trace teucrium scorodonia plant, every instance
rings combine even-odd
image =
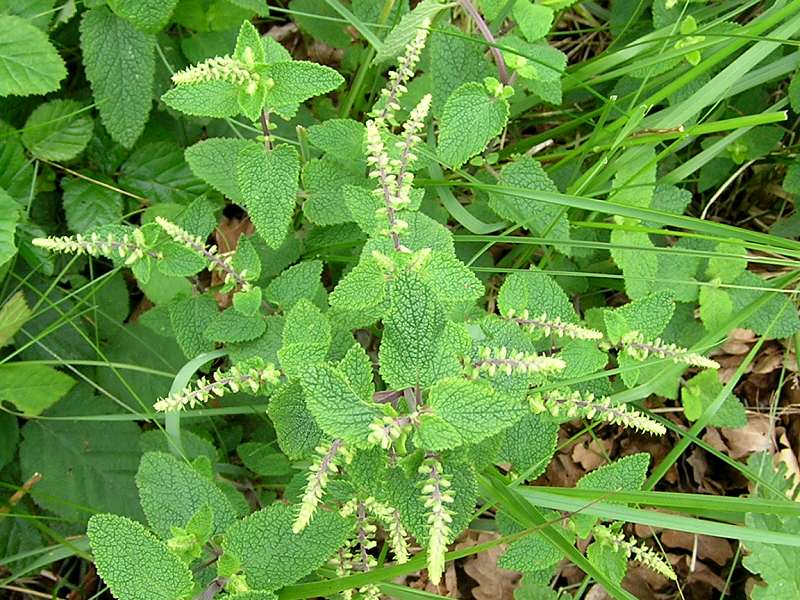
[[[432,123],[430,93],[409,100],[409,89],[429,34],[430,20],[422,19],[411,33],[383,92],[362,125],[335,123],[361,135],[357,173],[341,187],[342,209],[367,237],[357,262],[341,276],[328,297],[320,283],[321,264],[292,267],[265,286],[260,273],[272,266],[261,258],[284,247],[293,236],[300,175],[308,176],[310,160],[289,144],[275,144],[271,116],[291,117],[303,102],[336,89],[344,80],[332,69],[280,55],[245,21],[233,51],[176,72],[162,102],[189,115],[224,118],[241,115],[263,127],[261,140],[216,138],[187,149],[188,161],[210,185],[236,200],[247,212],[256,230],[229,253],[207,244],[210,209],[199,200],[175,219],[160,216],[141,227],[105,227],[84,236],[39,239],[34,243],[49,250],[109,257],[145,284],[153,274],[194,278],[196,296],[180,301],[208,318],[202,324],[172,319],[181,347],[192,348],[197,336],[230,352],[229,364],[208,366],[212,371],[167,397],[152,400],[157,411],[175,412],[194,408],[232,393],[245,392],[271,398],[267,412],[282,450],[299,469],[291,494],[242,520],[235,516],[231,487],[219,486],[209,457],[199,455],[190,465],[158,451],[146,454],[137,479],[145,512],[161,539],[128,520],[104,515],[92,518],[89,533],[101,576],[122,600],[144,597],[118,561],[133,559],[127,545],[139,544],[153,564],[137,565],[161,584],[157,597],[183,599],[199,592],[200,583],[189,584],[188,565],[216,565],[203,585],[252,598],[271,598],[273,592],[310,574],[330,559],[339,575],[370,572],[378,566],[378,540],[388,543],[389,559],[403,564],[421,547],[432,583],[442,581],[448,548],[470,523],[476,503],[478,472],[501,464],[516,475],[526,470],[516,459],[520,446],[539,448],[546,462],[553,454],[557,421],[581,418],[663,435],[664,427],[634,407],[613,402],[605,365],[613,358],[621,367],[623,384],[632,388],[642,369],[665,363],[715,369],[715,362],[661,338],[676,306],[668,293],[653,292],[585,324],[555,280],[535,268],[506,276],[491,304],[484,303],[485,287],[456,254],[451,231],[419,209],[425,190],[414,186],[416,171],[437,154],[425,141],[431,128],[439,131],[438,159],[456,168],[483,150],[507,123],[509,90],[493,80],[462,85],[441,108],[442,119]],[[576,519],[568,535],[594,536],[595,542],[671,576],[671,568],[650,551],[611,528]],[[231,305],[222,311],[204,301],[211,293],[232,294]],[[356,590],[366,598],[378,597],[380,589],[373,582]],[[479,129],[478,134],[460,141],[458,127]],[[511,563],[525,550],[511,544],[506,560]],[[365,346],[352,334],[356,329],[373,336]],[[202,272],[211,272],[215,286],[200,286]],[[538,175],[538,163],[521,163],[531,176]],[[569,380],[591,375],[594,383],[569,384]],[[229,168],[225,174],[208,166],[216,160]]]

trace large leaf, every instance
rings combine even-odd
[[[169,142],[158,142],[139,146],[122,166],[122,175],[120,182],[124,188],[144,196],[155,202],[188,202],[208,189],[192,171],[184,158],[184,153],[176,144]]]
[[[170,454],[159,452],[147,452],[142,458],[136,477],[141,504],[151,528],[162,538],[169,538],[172,527],[184,527],[195,513],[208,504],[212,509],[214,533],[221,533],[235,521],[236,515],[234,508],[222,492],[213,482],[190,465]]]
[[[64,62],[45,34],[25,19],[15,16],[0,16],[0,96],[17,95],[45,94],[58,89],[60,82],[67,74]]]
[[[248,582],[255,589],[274,590],[294,582],[322,566],[325,562],[345,541],[353,525],[335,512],[321,511],[300,534],[292,534],[292,526],[295,516],[294,511],[286,505],[276,503],[247,517],[234,525],[226,532],[223,544],[224,550],[239,558]]]
[[[129,149],[142,133],[151,109],[155,68],[155,37],[137,30],[130,22],[117,16],[105,7],[91,9],[84,14],[80,28],[84,65],[103,124],[113,139]]]
[[[273,248],[278,248],[286,238],[296,202],[300,166],[297,152],[289,146],[283,145],[268,151],[256,146],[249,146],[241,151],[237,165],[236,176],[244,203],[259,235]]]
[[[30,420],[22,430],[22,441],[20,447],[20,463],[23,480],[41,472],[42,479],[30,492],[37,504],[71,521],[85,522],[93,512],[104,511],[140,518],[141,511],[138,505],[134,477],[139,461],[139,427],[131,421],[69,420]],[[53,416],[73,416],[113,412],[113,404],[106,399],[92,396],[88,386],[81,386],[54,409]]]
[[[136,27],[144,31],[156,32],[165,26],[179,0],[109,0],[109,5],[114,12],[133,23]]]
[[[48,160],[61,161],[73,159],[86,147],[93,134],[93,122],[78,101],[58,99],[41,104],[33,111],[26,122],[21,138],[27,148],[35,157]]]
[[[193,585],[192,575],[187,565],[162,542],[140,524],[127,518],[111,514],[98,514],[91,518],[88,528],[88,535],[98,573],[108,585],[114,597],[126,600],[181,600],[191,593]]]
[[[492,97],[481,83],[468,82],[456,89],[449,97],[443,108],[438,139],[437,149],[439,156],[444,163],[452,168],[457,168],[482,151],[492,139],[501,133],[507,122],[509,114],[509,104],[503,97]]]

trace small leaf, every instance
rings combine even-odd
[[[313,62],[295,60],[288,62],[279,62],[268,65],[265,71],[265,77],[273,79],[274,85],[266,93],[266,106],[270,111],[291,105],[302,103],[312,97],[325,94],[339,87],[344,81],[343,77],[333,69]]]
[[[0,309],[0,347],[7,345],[12,341],[13,337],[19,330],[32,316],[32,312],[25,299],[24,295],[21,291],[16,293],[7,300]]]
[[[262,288],[255,286],[246,291],[239,291],[233,294],[233,305],[235,310],[244,315],[252,317],[259,313],[262,303]]]
[[[404,54],[404,49],[415,37],[419,28],[424,26],[427,20],[432,21],[440,11],[445,9],[447,5],[437,0],[423,0],[414,9],[403,16],[398,24],[391,30],[378,50],[373,63],[378,64],[388,61],[393,61]]]
[[[248,140],[221,138],[211,138],[197,143],[185,149],[185,158],[193,173],[227,197],[237,202],[241,201],[241,195],[236,178],[232,176],[236,171],[236,165],[239,154],[243,149],[249,146],[257,146],[256,142]]]
[[[715,400],[722,391],[723,387],[717,371],[711,369],[702,371],[687,381],[682,388],[681,398],[686,418],[691,421],[696,421]],[[732,394],[728,394],[719,409],[707,424],[711,426],[732,428],[743,427],[747,422],[745,408],[739,400]]]
[[[303,458],[314,450],[320,443],[322,436],[322,432],[307,409],[302,389],[298,382],[284,386],[274,393],[270,400],[268,408],[268,414],[275,428],[280,449],[291,459],[296,460]]]
[[[159,540],[139,523],[127,518],[111,514],[97,514],[90,519],[87,531],[98,573],[109,587],[115,597],[126,600],[182,600],[192,592],[193,580],[188,567],[174,554],[170,551],[165,543]]]
[[[489,142],[503,131],[509,116],[509,103],[503,98],[490,96],[481,83],[469,82],[459,87],[450,95],[443,109],[440,125],[437,148],[438,154],[442,161],[452,168],[458,168],[471,158],[483,151]]]

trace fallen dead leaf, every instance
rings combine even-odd
[[[749,414],[747,423],[744,427],[733,429],[721,428],[720,432],[725,439],[729,455],[735,459],[744,458],[755,452],[766,451],[772,447],[771,438],[770,418],[765,415]]]
[[[471,557],[464,562],[463,566],[464,572],[478,584],[471,590],[472,596],[477,600],[513,600],[514,593],[520,578],[519,574],[499,568],[496,563],[498,558],[506,549],[503,545],[478,554]],[[486,542],[496,538],[496,534],[480,533],[475,540],[470,544]]]
[[[596,438],[592,438],[588,443],[584,442],[575,445],[572,452],[572,457],[575,462],[579,464],[587,471],[595,469],[605,463],[613,445],[613,441]]]
[[[721,538],[700,535],[698,536],[689,533],[670,530],[665,530],[660,537],[662,543],[669,548],[680,548],[688,551],[691,555],[694,551],[695,541],[697,544],[697,557],[702,560],[709,559],[718,565],[723,566],[733,557],[733,550],[729,541]]]

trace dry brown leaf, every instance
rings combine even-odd
[[[498,558],[505,551],[505,547],[495,547],[471,557],[464,562],[463,569],[477,584],[471,591],[473,597],[477,600],[513,600],[513,595],[519,580],[519,574],[499,568],[496,563]],[[480,533],[477,538],[478,543],[486,542],[496,538],[496,534]]]
[[[720,432],[725,439],[729,455],[735,459],[744,458],[755,452],[767,451],[772,447],[770,435],[771,433],[770,420],[769,416],[749,414],[746,426],[737,429],[721,428]]]
[[[572,459],[583,467],[586,471],[590,471],[602,465],[607,461],[607,457],[613,445],[612,440],[605,440],[597,438],[593,438],[588,443],[584,442],[575,445],[572,452]]]
[[[688,551],[691,555],[694,551],[695,541],[697,544],[697,557],[702,560],[709,559],[721,566],[726,565],[733,555],[733,550],[730,543],[726,540],[721,538],[700,535],[698,536],[688,533],[671,530],[665,530],[661,536],[661,542],[666,546],[672,548],[680,548]]]

